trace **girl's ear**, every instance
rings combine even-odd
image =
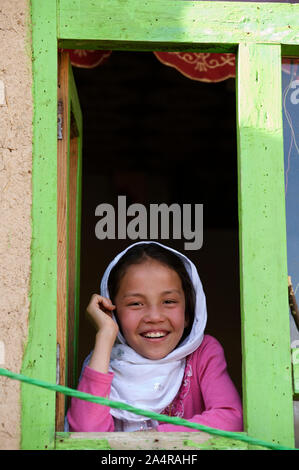
[[[188,327],[190,322],[189,321],[189,316],[185,314],[185,317],[184,328],[187,328]]]

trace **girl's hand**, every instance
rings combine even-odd
[[[118,333],[119,329],[117,323],[113,320],[112,315],[113,310],[116,308],[112,303],[110,299],[104,297],[97,294],[93,294],[89,303],[86,310],[87,315],[89,319],[92,323],[96,329],[98,333],[104,333],[115,339]]]
[[[117,323],[112,319],[112,313],[115,307],[110,300],[97,294],[93,294],[86,310],[86,313],[89,319],[97,330],[94,349],[90,360],[89,367],[101,373],[108,373],[111,351],[119,330]]]

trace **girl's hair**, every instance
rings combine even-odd
[[[195,301],[195,293],[193,285],[183,262],[180,257],[173,252],[155,243],[147,243],[145,244],[138,244],[127,250],[127,251],[112,269],[109,276],[108,283],[108,288],[111,299],[113,303],[118,291],[121,280],[125,274],[129,266],[135,264],[139,264],[149,259],[153,259],[176,271],[180,278],[182,283],[182,287],[185,295],[185,317],[188,323],[181,341],[190,333],[194,319]]]

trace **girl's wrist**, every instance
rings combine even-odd
[[[89,365],[89,367],[99,372],[104,373],[108,373],[110,360],[111,352],[115,339],[115,335],[111,335],[111,333],[105,332],[103,330],[99,330],[96,334],[95,346]]]
[[[110,329],[111,328],[107,329],[100,328],[96,333],[95,339],[96,343],[100,342],[106,344],[107,346],[111,345],[111,349],[117,337],[117,333]]]

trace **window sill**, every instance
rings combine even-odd
[[[253,449],[255,446],[233,439],[217,436],[213,436],[204,432],[172,432],[163,433],[149,432],[133,432],[135,433],[117,432],[108,433],[100,432],[60,432],[56,433],[55,450],[138,450],[142,451],[147,450],[229,450],[246,450]]]

